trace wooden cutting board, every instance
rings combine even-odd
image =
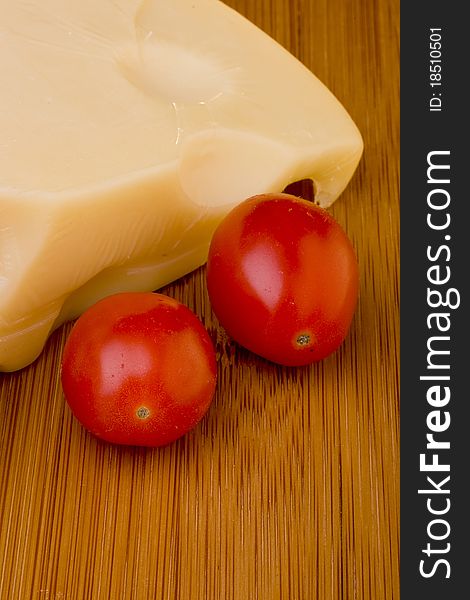
[[[323,362],[301,370],[276,367],[233,345],[217,327],[205,290],[203,268],[162,290],[189,305],[203,320],[217,344],[219,359],[219,387],[209,414],[195,430],[171,446],[161,449],[120,448],[99,442],[83,430],[66,407],[59,382],[59,362],[70,325],[64,326],[52,336],[41,358],[20,372],[0,375],[0,600],[59,599],[134,600],[388,600],[399,597],[399,28],[398,0],[231,0],[227,3],[249,18],[297,56],[338,96],[360,128],[365,142],[365,153],[355,177],[330,210],[346,229],[356,248],[361,270],[360,300],[350,335],[340,350]]]

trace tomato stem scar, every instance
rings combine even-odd
[[[311,341],[311,337],[309,334],[305,333],[304,333],[302,334],[301,334],[297,337],[296,342],[299,346],[305,346],[309,345]]]
[[[150,411],[147,407],[143,406],[142,406],[137,409],[136,414],[138,418],[143,420],[148,418],[150,415]]]

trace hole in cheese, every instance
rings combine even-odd
[[[191,201],[200,206],[213,206],[233,204],[262,191],[274,191],[283,187],[283,182],[288,179],[293,159],[288,147],[256,135],[217,128],[188,137],[183,143],[179,168],[179,175],[181,186]]]
[[[119,55],[117,62],[118,67],[127,80],[148,95],[176,104],[183,103],[203,103],[211,101],[222,94],[233,92],[235,88],[233,79],[237,69],[229,69],[218,61],[214,59],[213,55],[204,56],[195,51],[164,40],[152,41],[151,31],[145,42],[136,47],[125,48]]]

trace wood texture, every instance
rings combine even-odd
[[[235,346],[222,333],[211,314],[202,269],[165,288],[165,292],[190,305],[204,321],[217,344],[219,359],[219,389],[209,414],[193,432],[165,449],[116,448],[93,439],[72,417],[62,395],[58,373],[60,357],[70,324],[55,332],[38,362],[20,372],[0,375],[0,599],[135,600],[390,600],[399,597],[399,163],[399,3],[395,0],[229,0],[231,5],[274,37],[313,70],[341,100],[362,131],[366,151],[353,181],[330,210],[348,231],[358,253],[361,273],[360,301],[350,335],[339,352],[319,364],[301,370],[276,367]]]

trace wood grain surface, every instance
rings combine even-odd
[[[60,355],[71,324],[65,325],[51,337],[43,354],[33,365],[13,374],[0,374],[0,600],[58,599],[77,600],[389,600],[399,598],[399,4],[398,0],[232,0],[228,3],[279,41],[326,83],[348,110],[364,136],[365,153],[350,186],[330,209],[351,237],[359,258],[361,277],[360,301],[351,331],[341,350],[323,362],[303,369],[277,367],[235,346],[221,331],[210,311],[202,268],[162,290],[189,305],[203,320],[216,343],[219,359],[219,379],[216,397],[206,418],[194,431],[172,445],[158,450],[117,447],[97,441],[76,422],[64,402],[59,379]]]

